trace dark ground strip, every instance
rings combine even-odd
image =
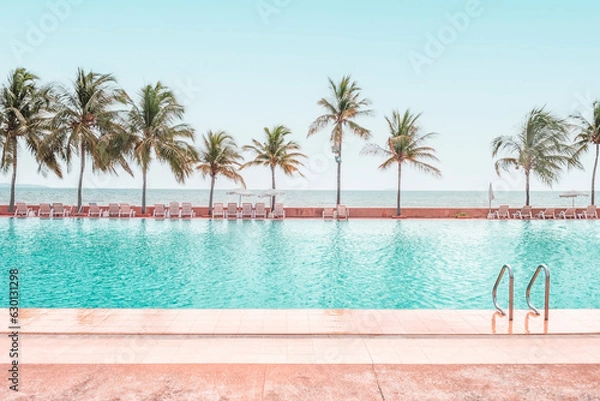
[[[379,401],[384,396],[386,401],[399,400],[568,400],[586,401],[600,400],[600,365],[292,365],[25,365],[20,367],[20,393],[9,391],[6,383],[0,391],[0,400],[68,401],[73,400],[97,401],[162,400],[200,400],[215,401],[254,400]],[[2,365],[0,369],[6,372],[7,365]]]

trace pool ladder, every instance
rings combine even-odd
[[[513,321],[514,307],[514,276],[512,268],[508,264],[503,266],[494,285],[492,293],[494,307],[502,316],[506,316],[506,314],[502,308],[498,305],[497,298],[497,290],[506,270],[509,272],[509,321]],[[548,268],[545,264],[539,264],[527,287],[526,294],[526,300],[529,307],[538,317],[540,314],[539,310],[531,303],[530,295],[532,287],[540,272],[543,270],[545,274],[545,293],[544,316],[544,320],[547,321],[549,314],[549,300],[550,278],[550,272]]]
[[[509,321],[513,321],[514,301],[514,276],[513,271],[510,265],[506,264],[501,269],[495,284],[493,288],[492,294],[493,298],[493,302],[496,309],[502,316],[506,316],[506,314],[502,308],[498,305],[497,298],[497,290],[505,272],[505,271],[509,271]]]

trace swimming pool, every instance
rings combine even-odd
[[[526,309],[524,294],[529,278],[539,263],[546,263],[552,271],[551,308],[600,308],[600,221],[378,220],[351,220],[347,222],[325,222],[317,220],[255,221],[212,221],[208,220],[174,221],[95,219],[61,219],[53,220],[0,218],[0,264],[8,284],[8,269],[19,268],[20,306],[25,307],[65,308],[247,308],[492,309],[491,288],[502,265],[510,262],[515,272],[515,307]],[[541,306],[543,302],[543,279],[533,289],[533,302]],[[499,301],[506,306],[505,282],[499,292]],[[8,306],[8,297],[2,297],[2,306]]]

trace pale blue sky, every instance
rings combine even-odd
[[[208,129],[226,129],[243,145],[262,135],[262,127],[280,123],[287,124],[310,157],[304,179],[277,178],[282,188],[335,189],[335,165],[327,146],[328,130],[308,139],[305,134],[312,120],[321,113],[315,102],[327,93],[327,76],[336,79],[350,72],[373,104],[376,115],[360,122],[373,131],[373,141],[383,145],[387,134],[383,117],[394,108],[423,111],[422,129],[441,133],[431,145],[438,149],[443,178],[437,179],[409,170],[404,174],[404,190],[485,190],[491,180],[498,189],[519,190],[523,187],[519,177],[496,178],[489,144],[495,136],[515,133],[528,111],[542,105],[564,117],[578,110],[586,113],[593,99],[600,98],[600,55],[597,50],[597,17],[600,13],[600,3],[592,1],[519,1],[515,0],[387,1],[245,0],[197,1],[185,0],[136,2],[77,0],[1,2],[3,44],[0,60],[0,76],[3,80],[14,67],[23,65],[47,81],[69,83],[78,67],[115,75],[120,85],[130,93],[157,79],[176,90],[187,107],[187,120],[201,135]],[[358,154],[364,143],[350,137],[344,148],[342,178],[345,189],[395,189],[395,170],[383,173],[377,170],[380,160]],[[19,183],[75,187],[77,182],[75,173],[62,180],[37,176],[34,164],[21,152],[29,166],[20,165]],[[83,183],[89,187],[141,187],[140,176],[92,176],[90,172]],[[567,173],[555,189],[588,189],[592,158],[589,154],[584,161],[588,171]],[[270,186],[268,170],[255,168],[243,172],[249,187],[258,189]],[[150,187],[177,187],[167,169],[155,164],[150,175]],[[185,185],[196,188],[208,188],[208,182],[196,175]],[[218,186],[226,189],[236,185],[220,180]],[[444,42],[440,45],[431,45],[431,38]],[[534,182],[533,190],[547,189]],[[0,182],[9,182],[9,176],[3,175]]]

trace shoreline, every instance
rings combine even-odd
[[[401,216],[396,216],[396,207],[348,207],[349,213],[349,218],[374,219],[388,218],[393,219],[419,218],[426,219],[488,219],[489,208],[431,207],[409,207],[401,209]],[[311,219],[323,219],[324,207],[292,207],[284,207],[286,218]],[[147,206],[145,215],[141,213],[141,206],[131,205],[131,209],[135,211],[135,216],[126,218],[153,218],[154,205]],[[208,206],[191,206],[195,214],[194,219],[208,218]],[[14,217],[14,213],[8,213],[8,205],[0,205],[0,217]],[[88,217],[89,206],[83,206],[82,213],[70,213],[69,217]],[[37,214],[40,205],[27,205],[29,209]],[[532,208],[533,217],[546,208]],[[511,216],[522,208],[509,208]],[[108,211],[108,205],[98,205],[102,211]],[[77,206],[65,205],[66,210],[75,210]],[[556,207],[556,215],[564,208]],[[577,208],[578,213],[586,207]],[[494,213],[498,208],[491,208]]]

